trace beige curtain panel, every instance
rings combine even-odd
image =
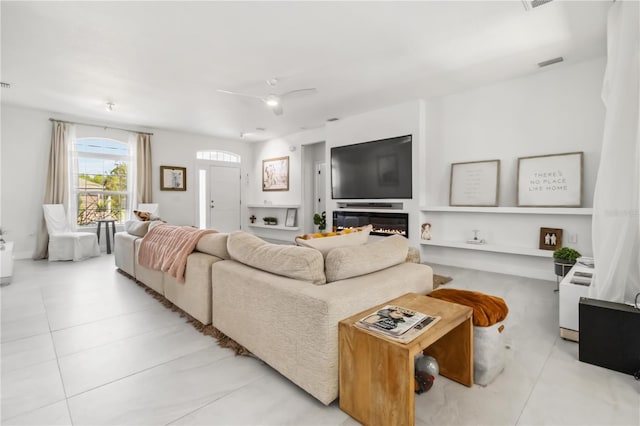
[[[69,131],[71,125],[63,122],[52,121],[52,131],[48,170],[46,178],[43,204],[61,204],[66,205],[69,197],[69,181],[68,158]],[[32,259],[46,259],[48,256],[48,233],[42,209],[39,214],[40,218],[39,229],[36,236],[36,248]]]
[[[136,158],[137,168],[136,173],[137,203],[152,203],[152,175],[151,152],[151,136],[148,134],[137,134]]]

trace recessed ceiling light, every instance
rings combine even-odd
[[[111,102],[107,102],[105,105],[105,109],[110,112],[114,110],[115,104]]]
[[[338,121],[339,119],[340,118],[332,117],[334,118],[330,118],[325,121],[329,122]]]
[[[260,131],[265,131],[266,129],[267,128],[260,127],[256,127],[255,130]]]

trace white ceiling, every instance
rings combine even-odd
[[[344,117],[413,99],[438,96],[497,81],[539,72],[537,62],[563,55],[565,62],[547,69],[604,55],[606,44],[606,14],[612,1],[555,1],[527,12],[519,0],[504,1],[342,2],[182,2],[153,1],[133,2],[1,2],[1,81],[11,83],[11,89],[2,89],[2,102],[69,114],[94,120],[187,131],[237,140],[241,132],[252,133],[246,140],[260,140],[322,126],[329,117]],[[275,116],[260,100],[217,93],[216,88],[262,95],[315,86],[319,93],[285,99],[283,116]],[[273,89],[266,84],[266,79],[277,77],[280,83]],[[116,103],[114,112],[105,111],[105,102]]]

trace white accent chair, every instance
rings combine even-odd
[[[54,261],[69,260],[78,261],[101,255],[97,240],[97,235],[93,233],[72,231],[66,217],[65,211],[62,204],[43,204],[44,216],[49,234],[48,253],[48,261]]]

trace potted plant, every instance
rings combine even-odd
[[[567,247],[561,247],[553,252],[554,263],[555,267],[555,275],[564,277],[571,267],[576,261],[581,255],[577,250]]]
[[[277,218],[275,217],[263,217],[264,224],[267,225],[277,225]]]
[[[321,214],[315,213],[313,217],[314,225],[318,225],[318,229],[323,232],[326,228],[326,212],[323,211]]]

